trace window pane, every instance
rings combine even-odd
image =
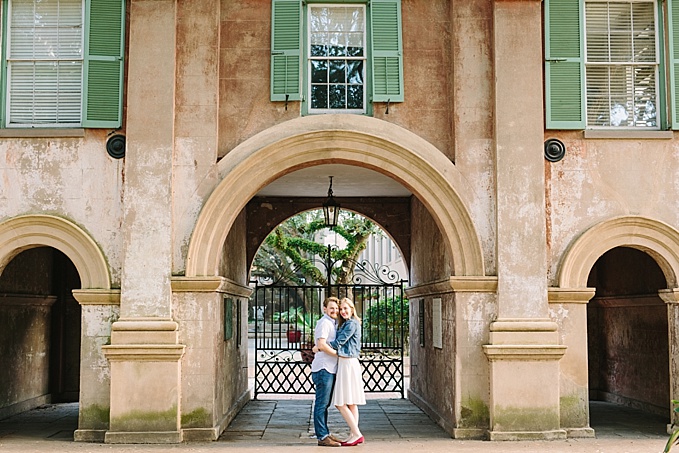
[[[328,81],[327,60],[318,60],[316,61],[311,61],[312,68],[311,81],[313,83],[327,83]]]
[[[329,60],[329,66],[330,72],[329,79],[330,83],[346,83],[345,60]]]
[[[342,109],[346,108],[346,90],[344,85],[330,85],[330,90],[329,94],[330,106],[331,109]]]
[[[347,82],[351,84],[363,84],[363,61],[347,61]]]
[[[352,109],[363,109],[363,86],[357,85],[349,85],[347,88],[347,108]]]
[[[328,87],[325,85],[313,85],[311,88],[311,107],[315,109],[328,109]]]

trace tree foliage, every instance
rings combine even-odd
[[[291,217],[279,225],[268,235],[255,256],[252,272],[252,277],[266,277],[283,284],[296,285],[328,285],[326,268],[319,263],[328,261],[329,248],[325,245],[317,242],[321,232],[326,228],[321,209],[304,212]],[[350,283],[354,273],[355,264],[361,252],[365,249],[368,238],[374,234],[382,234],[381,230],[373,221],[352,212],[341,211],[338,225],[331,229],[347,242],[345,247],[330,248],[330,261],[339,265],[332,267],[334,283],[343,284]]]

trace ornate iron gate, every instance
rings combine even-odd
[[[255,398],[261,394],[308,394],[314,392],[311,376],[311,366],[314,328],[317,320],[323,315],[322,303],[325,298],[331,296],[352,298],[362,319],[362,353],[360,359],[363,370],[364,387],[366,392],[397,392],[404,398],[404,348],[407,340],[408,318],[408,304],[404,292],[404,281],[395,273],[383,267],[373,267],[364,262],[358,265],[352,285],[302,286],[256,283],[254,294],[255,332]]]

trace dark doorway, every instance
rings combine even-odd
[[[588,304],[588,348],[590,401],[599,401],[616,404],[621,408],[633,408],[649,414],[655,414],[663,420],[661,428],[669,421],[670,407],[668,328],[667,308],[657,291],[667,286],[663,273],[653,258],[640,250],[624,247],[619,247],[609,251],[600,257],[591,270],[587,286],[596,288],[596,296]],[[596,430],[596,417],[592,415],[592,427]]]
[[[0,277],[0,354],[4,366],[0,368],[0,419],[51,402],[77,402],[79,396],[81,308],[72,295],[72,290],[80,287],[79,275],[73,263],[62,252],[50,247],[39,247],[22,251],[8,263]]]

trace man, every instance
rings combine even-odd
[[[312,379],[315,387],[314,418],[314,427],[319,446],[326,446],[337,447],[341,446],[341,442],[330,433],[327,424],[328,412],[337,369],[337,358],[320,351],[315,354],[311,367]],[[335,297],[328,297],[323,304],[324,315],[318,322],[315,329],[315,336],[316,344],[319,348],[327,343],[335,340],[336,332],[336,324],[339,311],[339,299]]]

